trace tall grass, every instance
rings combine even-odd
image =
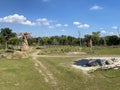
[[[69,52],[79,52],[83,49],[79,46],[59,46],[56,45],[52,46],[46,46],[42,47],[41,52],[40,51],[39,55],[58,55],[62,54],[62,55]]]

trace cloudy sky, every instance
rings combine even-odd
[[[82,36],[83,36],[86,34],[90,34],[93,32],[97,31],[101,31],[101,33],[106,34],[112,35],[113,34],[117,34],[117,30],[120,25],[120,0],[0,0],[0,28],[10,27],[13,31],[18,33],[21,32],[25,32],[25,31],[29,32],[34,36],[43,36],[62,35],[69,35],[77,37],[78,36],[78,32],[79,30]]]

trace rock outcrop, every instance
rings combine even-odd
[[[100,68],[105,70],[108,69],[120,69],[120,58],[118,57],[89,57],[91,58],[87,58],[76,61],[74,63],[72,66],[74,66],[74,67],[82,69],[84,71],[88,71],[92,70],[92,71],[97,69]]]
[[[86,66],[91,67],[97,66],[102,68],[100,69],[107,69],[114,68],[118,69],[116,68],[120,69],[120,60],[116,58],[111,58],[107,59],[92,59],[88,60],[88,61],[86,65]]]

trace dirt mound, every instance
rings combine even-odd
[[[12,59],[18,59],[23,58],[27,58],[28,56],[26,52],[16,51],[12,54]]]

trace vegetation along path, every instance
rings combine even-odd
[[[35,66],[35,67],[38,71],[43,77],[46,83],[48,83],[54,86],[58,85],[57,84],[56,79],[53,75],[44,64],[37,59],[39,57],[38,52],[39,54],[39,50],[35,52],[32,54],[32,59],[34,60]]]

